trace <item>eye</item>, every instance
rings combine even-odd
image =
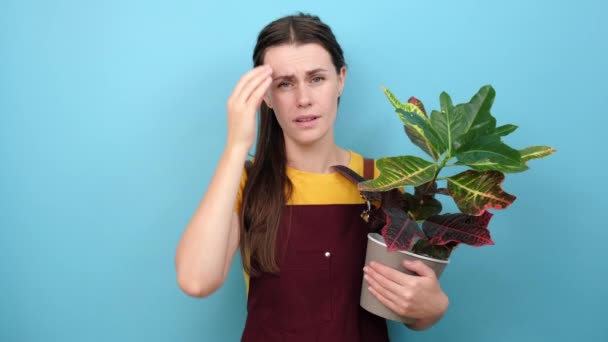
[[[317,76],[313,77],[311,81],[314,83],[318,83],[322,81],[323,79],[324,81],[324,77],[320,76]]]
[[[290,83],[288,82],[282,81],[284,82],[281,82],[277,84],[277,88],[286,88],[290,86]]]

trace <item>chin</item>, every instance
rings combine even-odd
[[[304,134],[300,134],[293,136],[287,138],[297,145],[304,146],[311,146],[316,144],[322,142],[327,135],[327,132],[322,133],[318,132],[307,132]]]

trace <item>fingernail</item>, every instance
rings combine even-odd
[[[369,269],[368,268],[366,265],[363,269],[364,272],[367,273]]]

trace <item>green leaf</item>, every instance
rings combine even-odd
[[[429,162],[421,158],[413,156],[398,156],[396,157],[381,158],[376,161],[376,165],[380,172],[380,174],[376,179],[360,183],[358,187],[360,191],[387,191],[392,189],[410,185],[415,186],[431,181],[435,177],[438,167],[435,163]]]
[[[411,112],[426,118],[426,114],[415,104],[411,103],[401,103],[396,97],[388,88],[382,87],[384,93],[395,110],[400,109],[406,112]]]
[[[466,132],[463,120],[458,113],[454,111],[454,107],[451,98],[445,91],[440,94],[440,99],[441,111],[437,111],[433,110],[431,113],[431,123],[438,133],[438,135],[444,146],[442,153],[447,150],[451,150],[455,139]]]
[[[501,126],[494,129],[494,131],[490,134],[492,135],[501,137],[506,136],[511,133],[515,131],[518,127],[518,126],[510,124],[506,124],[506,125]]]
[[[506,209],[516,198],[516,197],[504,191],[501,187],[505,175],[497,171],[485,171],[481,172],[472,170],[468,170],[451,177],[447,178],[448,190],[456,203],[461,212],[471,215],[481,215],[486,208],[499,209]]]
[[[448,149],[457,149],[461,146],[469,141],[493,131],[496,126],[496,121],[489,112],[495,96],[495,90],[490,86],[484,86],[474,95],[468,103],[460,104],[453,106],[451,99],[448,94],[444,92],[440,95],[441,111],[433,111],[431,114],[431,123],[438,132],[444,143]]]
[[[444,112],[449,112],[453,110],[453,106],[451,98],[446,92],[442,92],[440,95],[440,101],[441,111]]]
[[[467,131],[477,132],[479,137],[491,132],[496,128],[496,119],[491,115],[490,110],[496,95],[495,91],[489,84],[480,88],[479,90],[465,106],[468,109],[464,111],[471,116],[466,118],[469,120],[470,124]]]
[[[458,165],[466,165],[476,170],[482,171],[485,170],[495,170],[503,172],[516,172],[525,170],[522,166],[520,152],[508,146],[500,141],[498,137],[487,136],[469,143],[461,148],[456,156],[458,160]]]
[[[522,162],[526,162],[533,159],[543,158],[555,152],[556,150],[549,146],[532,146],[520,150],[521,158]]]
[[[495,91],[491,86],[487,85],[482,87],[471,99],[468,103],[456,105],[453,110],[460,118],[464,127],[464,132],[461,136],[455,137],[453,147],[457,149],[471,141],[479,137],[490,134],[495,131],[496,125],[496,119],[491,115],[490,110],[495,97]]]
[[[470,148],[470,146],[474,146],[480,142],[478,141],[501,141],[501,137],[506,136],[516,130],[517,126],[509,124],[495,128],[492,132],[485,135],[478,136],[478,132],[472,131],[467,132],[461,139],[461,141],[466,143],[458,148],[458,152],[466,150]]]
[[[444,150],[442,142],[434,128],[431,125],[427,118],[416,114],[412,112],[408,112],[398,108],[396,111],[399,117],[404,124],[405,131],[407,135],[414,144],[419,147],[436,161]]]
[[[447,111],[441,111],[441,112],[434,110],[431,113],[431,119],[430,119],[432,127],[436,130],[438,135],[442,142],[446,150],[450,150],[454,149],[454,144],[456,140],[466,132],[466,123],[461,113],[454,109]]]

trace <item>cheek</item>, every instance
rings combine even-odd
[[[274,95],[276,96],[271,96],[270,98],[272,102],[272,107],[274,114],[276,117],[279,124],[283,127],[286,119],[285,117],[289,110],[284,97],[282,96],[278,96]]]
[[[284,111],[289,108],[290,104],[292,101],[292,97],[289,92],[273,92],[269,94],[269,95],[273,108],[276,112],[280,112]]]

